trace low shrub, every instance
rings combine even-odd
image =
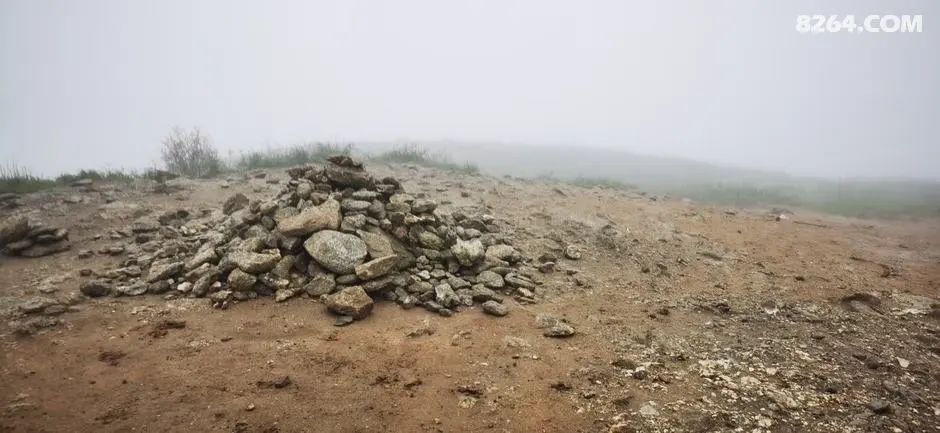
[[[216,149],[211,145],[209,137],[196,128],[189,130],[174,127],[170,134],[163,140],[162,157],[168,171],[185,176],[196,178],[209,177],[219,173],[224,167]]]

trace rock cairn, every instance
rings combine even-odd
[[[24,216],[9,218],[0,225],[0,247],[6,255],[29,257],[37,257],[46,256],[67,250],[71,247],[68,237],[69,233],[67,229],[43,225],[35,222],[31,222]]]
[[[265,201],[252,201],[240,193],[226,199],[220,216],[204,224],[191,220],[188,211],[167,212],[153,222],[139,221],[131,226],[141,253],[131,255],[123,266],[82,284],[81,291],[88,296],[160,294],[167,296],[208,297],[216,307],[223,308],[234,302],[272,295],[278,303],[300,295],[321,299],[332,312],[340,315],[338,325],[368,316],[376,299],[382,298],[408,308],[418,306],[445,316],[480,302],[485,313],[501,316],[508,313],[502,298],[509,295],[521,302],[534,302],[534,268],[522,266],[524,259],[498,227],[492,216],[441,212],[436,201],[407,194],[395,178],[375,179],[359,163],[347,156],[333,156],[324,167],[305,166],[288,169],[290,179],[275,198]]]

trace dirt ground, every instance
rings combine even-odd
[[[133,242],[108,236],[140,217],[172,209],[218,209],[227,196],[241,191],[253,199],[270,197],[281,187],[264,179],[232,178],[222,190],[222,180],[178,181],[183,191],[156,195],[144,185],[98,186],[100,192],[59,191],[31,194],[15,212],[70,229],[71,250],[43,258],[0,257],[0,309],[3,313],[0,366],[0,432],[133,432],[219,431],[226,432],[631,432],[940,432],[940,221],[868,221],[797,212],[779,221],[764,209],[733,209],[695,204],[677,198],[515,179],[447,173],[421,167],[374,166],[377,175],[395,174],[410,192],[423,192],[444,204],[441,209],[482,208],[499,220],[519,250],[532,259],[574,243],[583,253],[581,260],[560,259],[555,272],[541,275],[537,303],[525,306],[508,299],[509,316],[493,318],[475,307],[446,318],[418,308],[407,310],[381,300],[367,319],[339,328],[320,301],[301,296],[279,304],[269,297],[214,310],[207,299],[166,299],[155,295],[92,299],[75,296],[83,268],[101,272],[119,265],[122,255],[79,258],[77,252]],[[73,301],[65,313],[45,316],[31,333],[16,332],[26,320],[37,320],[18,305],[37,294]],[[578,333],[567,340],[543,337],[534,317],[547,312],[571,321]],[[282,170],[270,170],[268,178],[287,180]]]

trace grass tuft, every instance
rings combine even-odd
[[[59,176],[54,180],[61,184],[70,184],[78,180],[85,179],[89,179],[100,182],[123,183],[128,183],[132,182],[136,179],[140,178],[140,174],[133,171],[107,169],[103,170],[87,169],[83,169],[76,173],[66,173]]]
[[[618,190],[635,190],[636,186],[628,183],[608,178],[594,177],[578,177],[568,182],[573,185],[586,188],[592,188],[597,187]]]
[[[820,181],[786,185],[750,185],[735,183],[714,184],[706,183],[686,187],[672,192],[701,202],[740,206],[778,206],[792,208],[804,208],[830,214],[863,218],[940,217],[940,191],[935,183],[908,181],[875,181],[857,180],[853,181]]]
[[[90,179],[97,182],[120,183],[130,183],[139,178],[139,174],[133,171],[108,169],[104,170],[83,169],[76,173],[68,173],[60,175],[54,179],[46,178],[34,175],[26,168],[12,164],[5,166],[0,166],[0,193],[29,193],[60,186],[66,186],[80,179]]]
[[[554,173],[550,172],[538,174],[534,179],[544,182],[555,183],[562,183],[574,186],[586,188],[592,188],[596,187],[627,191],[638,189],[635,185],[609,178],[601,177],[578,177],[571,179],[565,179],[557,177]]]
[[[56,186],[54,181],[33,175],[27,168],[18,166],[14,163],[10,163],[5,166],[0,166],[0,193],[29,193]]]
[[[284,148],[271,149],[243,154],[237,160],[236,165],[239,169],[248,170],[267,168],[277,168],[324,162],[328,157],[341,154],[350,155],[353,150],[353,144],[321,143],[308,143]]]
[[[453,162],[446,154],[440,153],[434,153],[416,144],[410,143],[396,146],[390,150],[380,154],[374,158],[379,161],[399,163],[407,163],[419,165],[455,172],[473,175],[479,174],[479,167],[473,163],[465,162],[462,164]]]

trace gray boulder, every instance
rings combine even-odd
[[[558,338],[565,338],[573,336],[576,332],[574,328],[570,324],[563,322],[559,321],[553,326],[548,328],[544,331],[543,335],[547,337]]]
[[[340,226],[342,219],[339,203],[331,198],[327,200],[318,206],[312,207],[305,209],[296,215],[285,218],[278,222],[277,228],[284,236],[291,237],[308,235],[317,231],[326,229],[333,230],[337,230]]]
[[[38,313],[51,306],[58,305],[58,301],[52,298],[37,296],[35,297],[29,298],[18,305],[17,307],[19,311],[25,314],[31,314]]]
[[[325,302],[328,309],[333,312],[340,315],[350,316],[356,319],[361,319],[367,316],[371,313],[373,306],[373,301],[361,286],[353,286],[346,288],[326,297]]]
[[[275,302],[283,302],[295,296],[297,294],[293,290],[289,289],[278,289],[275,293]]]
[[[290,255],[286,255],[281,257],[274,269],[270,272],[275,276],[279,278],[284,279],[290,278],[292,269],[295,269],[296,256]]]
[[[324,230],[316,233],[305,242],[304,246],[308,253],[321,265],[327,269],[338,274],[349,274],[355,272],[355,268],[363,261],[367,254],[367,246],[361,239],[353,235],[331,230]]]
[[[562,319],[560,319],[551,315],[542,313],[536,316],[536,327],[539,328],[544,329],[543,334],[544,336],[554,338],[565,338],[573,336],[576,332],[574,327]]]
[[[453,308],[461,304],[461,301],[450,285],[445,282],[434,287],[435,299],[439,304],[447,308]]]
[[[93,281],[88,281],[81,284],[79,290],[85,295],[91,297],[99,297],[108,295],[111,292],[112,288],[111,284],[103,280],[91,280]]]
[[[250,274],[256,274],[270,271],[276,266],[281,257],[279,254],[267,253],[257,253],[245,251],[231,251],[225,257],[219,267],[230,269],[236,267]]]
[[[396,193],[389,197],[389,204],[412,203],[415,201],[415,197],[409,194],[405,193]]]
[[[226,215],[230,215],[235,212],[242,209],[246,208],[249,204],[249,199],[245,195],[240,193],[236,193],[230,197],[224,202],[222,211]]]
[[[120,295],[127,296],[139,296],[144,294],[148,292],[149,285],[139,282],[134,284],[126,286],[120,286],[116,288],[115,292]]]
[[[220,277],[219,271],[214,269],[199,277],[191,288],[191,292],[194,296],[199,297],[205,296],[208,292],[211,286],[217,282]]]
[[[479,284],[474,286],[471,290],[471,296],[474,301],[480,302],[493,301],[498,301],[502,298],[494,291]]]
[[[317,298],[323,295],[326,295],[332,292],[336,286],[336,281],[332,274],[321,273],[315,276],[305,285],[304,289],[309,296]]]
[[[224,303],[232,298],[233,292],[229,290],[221,290],[211,294],[209,297],[213,302],[218,303]]]
[[[394,255],[387,256],[374,259],[356,266],[355,271],[356,275],[362,280],[369,280],[383,276],[393,270],[398,262],[398,257]]]
[[[457,240],[456,244],[451,247],[451,251],[462,266],[470,267],[478,263],[482,258],[484,254],[484,248],[482,243],[478,238],[470,241]]]
[[[348,187],[357,189],[369,187],[373,182],[372,177],[364,170],[360,168],[342,166],[332,163],[325,166],[325,173],[331,185],[342,188]]]
[[[444,246],[444,240],[435,234],[429,231],[421,231],[418,235],[418,240],[420,244],[424,247],[435,250],[441,250]]]
[[[371,202],[363,200],[344,200],[341,207],[343,211],[348,212],[362,212],[367,210],[371,204]]]
[[[236,268],[229,275],[227,279],[228,286],[232,291],[243,292],[251,290],[257,281],[257,277],[253,275]]]
[[[341,225],[340,224],[341,231],[348,232],[355,232],[360,229],[364,227],[367,223],[367,216],[360,214],[356,214],[354,215],[348,215],[343,217]]]
[[[65,251],[71,248],[70,242],[66,240],[56,242],[47,244],[35,244],[18,252],[17,255],[24,257],[30,257],[32,258],[45,256]]]
[[[369,257],[374,258],[378,258],[390,255],[397,255],[397,259],[396,269],[402,269],[412,266],[415,261],[415,257],[402,242],[392,237],[380,229],[372,226],[369,230],[359,230],[355,233],[366,243],[368,251]]]
[[[150,283],[175,277],[184,270],[184,262],[164,262],[162,263],[154,263],[150,268],[146,281]]]
[[[186,262],[186,269],[191,270],[195,269],[205,263],[214,263],[218,261],[218,256],[212,245],[206,245],[199,250],[190,260]]]
[[[437,206],[437,202],[433,200],[429,199],[416,199],[412,205],[412,212],[417,213],[428,213],[433,211]]]
[[[501,317],[507,315],[509,311],[507,307],[504,304],[491,300],[483,303],[482,306],[483,311],[488,314]]]
[[[388,236],[383,233],[373,233],[361,230],[356,232],[358,235],[366,244],[369,255],[373,257],[382,257],[394,254],[392,243]]]
[[[497,289],[504,287],[505,283],[503,277],[496,273],[492,271],[486,270],[477,275],[477,282],[482,284],[487,287]]]
[[[496,259],[510,262],[514,262],[518,260],[519,256],[518,252],[511,246],[503,244],[496,244],[498,245],[493,245],[487,248],[485,255]]]
[[[0,246],[20,240],[26,237],[30,230],[28,220],[26,217],[10,217],[0,225]]]

